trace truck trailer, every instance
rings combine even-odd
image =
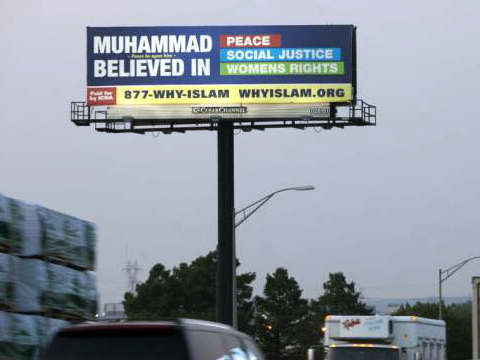
[[[446,360],[446,331],[445,322],[441,320],[435,320],[412,316],[338,316],[328,315],[325,320],[324,347],[326,360]]]

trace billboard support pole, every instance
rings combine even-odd
[[[234,233],[235,229],[234,224],[234,141],[233,124],[231,121],[219,119],[217,132],[218,170],[218,252],[217,307],[217,321],[228,325],[235,326],[236,320],[234,315],[236,312],[236,292],[235,285],[236,266],[235,243]]]

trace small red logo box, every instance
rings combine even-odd
[[[92,106],[112,105],[116,105],[116,87],[96,87],[94,88],[87,88],[87,105]]]

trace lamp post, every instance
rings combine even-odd
[[[442,318],[442,283],[444,282],[469,262],[475,259],[476,259],[480,258],[480,256],[474,256],[444,270],[443,271],[440,267],[439,272],[439,305],[438,316],[441,321]]]
[[[308,191],[316,189],[311,185],[302,185],[304,186],[289,187],[278,190],[271,193],[258,200],[243,208],[237,211],[233,208],[234,216],[233,243],[232,259],[234,268],[235,269],[236,256],[235,251],[236,246],[235,243],[235,229],[244,222],[263,205],[278,193],[292,190],[297,191]],[[234,269],[233,279],[232,280],[233,283],[231,296],[233,297],[232,306],[233,304],[233,327],[237,329],[237,312],[236,289],[236,273]],[[243,214],[243,218],[237,222],[235,220],[235,216],[240,215],[238,214]]]
[[[292,190],[297,191],[306,191],[315,190],[315,187],[311,185],[302,185],[304,186],[290,187],[284,188],[271,193],[262,198],[243,208],[235,212],[235,216],[240,215],[238,214],[243,214],[243,218],[239,221],[235,223],[235,229],[245,221],[263,205],[268,201],[275,195],[281,192]],[[252,207],[253,209],[248,212]]]

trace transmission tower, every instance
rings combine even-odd
[[[126,271],[129,285],[129,290],[131,293],[135,293],[136,286],[138,282],[138,272],[143,269],[138,267],[138,262],[136,259],[133,263],[129,260],[128,259],[127,266],[121,271]]]

